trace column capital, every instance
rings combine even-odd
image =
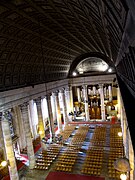
[[[107,85],[112,87],[112,84],[109,84]]]
[[[47,94],[43,96],[42,97],[43,100],[45,97],[45,99],[50,98],[53,94],[54,93],[49,93]]]
[[[62,89],[61,90],[60,88],[59,93],[64,93],[64,88]]]
[[[73,86],[69,85],[65,87],[64,86],[65,91],[69,91],[73,88],[71,87]]]
[[[20,105],[19,106],[21,110],[27,109],[29,104],[30,103],[26,102]]]
[[[50,100],[49,101],[51,100],[51,96],[52,94],[51,93],[46,95],[43,97],[47,100],[46,101]]]
[[[82,89],[86,89],[87,87],[87,85],[85,84],[81,86],[84,88]]]
[[[41,97],[37,97],[39,98],[34,99],[34,103],[35,102],[37,106],[41,105]]]
[[[55,95],[55,92],[52,92],[52,97],[56,96]]]
[[[56,91],[54,93],[53,91],[53,96],[56,96],[54,97],[58,96],[58,93],[60,92]]]
[[[7,110],[8,111],[1,112],[0,115],[0,120],[7,121],[9,121],[11,119],[11,115],[9,111]]]
[[[103,88],[104,84],[103,83],[99,83],[99,88]]]

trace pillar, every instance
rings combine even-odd
[[[57,115],[56,108],[55,96],[53,92],[52,94],[52,104],[53,108],[52,106],[53,112],[53,117],[54,123],[57,119]]]
[[[112,86],[110,84],[108,87],[109,99],[110,103],[112,100]]]
[[[11,113],[13,121],[13,126],[15,127],[14,130],[16,136],[17,134],[17,137],[20,137],[19,126],[18,118],[17,117],[17,113],[15,107],[13,108],[12,109]]]
[[[61,94],[62,102],[63,115],[64,123],[64,127],[68,122],[67,110],[65,97],[64,90],[60,90],[59,93]]]
[[[84,91],[84,96],[85,110],[85,116],[87,122],[90,118],[89,115],[88,99],[87,86],[88,85],[84,85],[83,87]]]
[[[104,98],[107,98],[107,87],[105,85],[104,90]]]
[[[47,104],[48,112],[49,128],[50,132],[50,136],[52,139],[56,136],[55,135],[54,123],[52,109],[51,103],[51,99],[50,95],[46,95],[48,96],[45,96]]]
[[[100,93],[101,107],[101,116],[102,120],[105,120],[106,119],[105,112],[104,99],[104,95],[103,84],[101,84],[99,85],[100,89]]]
[[[129,128],[127,126],[126,133],[126,149],[125,154],[128,159],[129,159]]]
[[[65,92],[67,107],[67,109],[68,115],[69,113],[74,111],[73,108],[73,99],[72,88],[73,87],[69,86],[65,88]]]
[[[118,114],[120,117],[121,113],[121,99],[120,90],[118,86],[117,91],[117,97],[118,109]]]
[[[11,113],[13,121],[13,125],[15,128],[14,127],[15,136],[16,134],[18,138],[19,136],[17,143],[17,148],[19,155],[20,153],[21,146],[20,143],[20,139],[19,141],[20,137],[20,136],[22,132],[22,129],[20,132],[19,125],[19,120],[17,114],[16,107],[13,107],[11,111]]]
[[[70,94],[70,103],[71,111],[74,112],[73,101],[73,97],[72,86],[69,86]]]
[[[3,134],[4,141],[6,153],[7,159],[9,162],[9,171],[10,179],[13,180],[19,180],[18,171],[17,172],[16,162],[13,149],[12,140],[10,132],[8,112],[4,112],[3,115],[1,123]]]
[[[5,159],[6,157],[6,152],[4,142],[3,134],[2,130],[2,126],[1,121],[0,122],[0,152],[2,152]],[[2,116],[1,117],[2,113],[0,116],[0,120],[1,120]]]
[[[57,115],[57,119],[58,131],[59,133],[62,129],[62,127],[61,114],[59,101],[58,92],[56,92],[54,93],[55,97],[56,107]]]
[[[20,110],[19,106],[15,106],[14,109],[15,117],[17,118],[18,126],[19,140],[19,144],[21,149],[24,149],[26,146],[26,140],[25,133],[25,129],[23,121],[21,114],[21,110]]]
[[[80,91],[81,99],[81,103],[83,100],[83,89],[81,89]]]
[[[91,95],[91,89],[89,87],[88,91],[88,95]]]
[[[96,88],[97,87],[93,86],[93,95],[96,95]]]
[[[40,97],[36,99],[35,100],[37,106],[38,120],[38,133],[40,134],[41,140],[44,136],[45,138],[45,131],[43,119],[41,105],[41,98]]]
[[[29,100],[29,108],[31,120],[32,128],[33,134],[33,138],[36,139],[37,135],[37,129],[36,125],[37,125],[35,121],[34,114],[34,103],[32,99],[30,102]]]
[[[125,115],[123,117],[123,142],[125,150],[126,153],[126,138],[127,140],[126,136],[127,126]]]
[[[80,89],[81,88],[77,87],[77,92],[78,102],[81,103],[81,94]]]
[[[28,113],[28,103],[25,103],[20,106],[20,107],[22,114],[22,118],[24,123],[25,131],[26,140],[27,148],[27,153],[29,161],[29,169],[34,169],[35,163],[35,159],[33,145],[31,135],[29,120]]]

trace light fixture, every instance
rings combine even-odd
[[[123,173],[123,174],[120,175],[120,179],[122,180],[126,180],[127,179],[127,175]]]
[[[43,132],[40,130],[39,129],[39,133],[41,136]]]
[[[6,167],[6,166],[10,166],[9,160],[4,160],[0,162],[0,169],[2,169]]]
[[[121,137],[122,137],[122,132],[118,132],[118,136]]]
[[[3,167],[7,166],[8,162],[4,160],[5,161],[2,161],[0,165]]]
[[[117,114],[117,118],[120,119],[120,114]]]
[[[126,173],[131,171],[131,169],[130,164],[128,159],[125,157],[121,157],[117,159],[116,160],[114,163],[114,168],[119,171],[123,173],[121,174]]]
[[[72,75],[75,76],[78,74],[75,72],[74,71]]]
[[[109,73],[113,71],[112,70],[110,67],[108,70]]]

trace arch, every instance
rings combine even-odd
[[[110,58],[103,54],[98,52],[90,52],[88,53],[82,54],[76,58],[75,59],[72,63],[70,67],[69,74],[68,72],[68,77],[71,77],[72,76],[72,72],[74,71],[78,64],[87,58],[92,57],[96,57],[101,59],[106,62],[109,66],[115,69],[114,63]]]

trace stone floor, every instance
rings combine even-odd
[[[45,171],[46,170],[29,170],[27,166],[23,167],[19,172],[19,179],[22,180],[45,180],[50,171],[54,171],[55,164],[57,163],[57,157],[55,161],[54,161],[49,169]],[[81,170],[80,172],[82,165],[83,165],[86,154],[87,149],[90,144],[90,140],[92,137],[94,131],[95,125],[94,126],[90,126],[90,127],[85,140],[81,149],[82,149],[82,152],[78,153],[78,157],[72,173],[77,174],[81,174]],[[116,180],[113,178],[114,179],[108,178],[107,170],[108,158],[109,149],[107,145],[105,148],[104,146],[104,153],[103,162],[102,166],[101,177],[105,177],[105,180]],[[108,126],[107,129],[106,140],[106,144],[110,143],[109,142],[109,131],[110,125],[106,125]],[[60,153],[62,153],[62,149],[66,148],[66,146],[63,146]],[[69,140],[70,141],[72,137],[70,137]]]

